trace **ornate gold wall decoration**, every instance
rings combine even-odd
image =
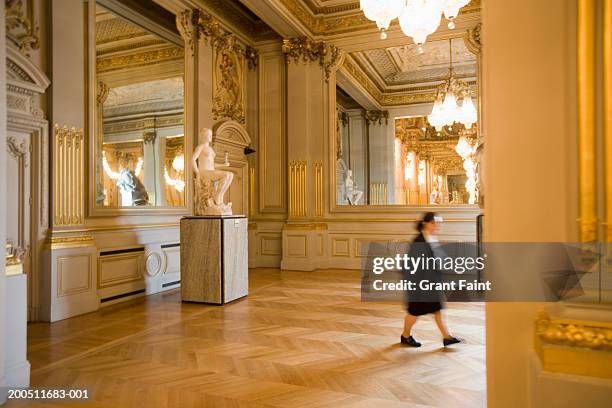
[[[481,35],[482,23],[478,23],[475,27],[467,30],[465,40],[466,45],[469,50],[470,51],[475,54],[479,54],[482,49],[482,42]]]
[[[331,74],[332,69],[337,68],[341,55],[340,50],[335,46],[322,41],[313,41],[305,37],[298,38],[284,39],[283,41],[282,50],[286,57],[287,64],[292,60],[297,63],[300,59],[304,62],[313,62],[317,61],[324,71],[326,81],[328,81]]]
[[[248,45],[247,44],[245,51],[245,57],[247,62],[247,66],[249,70],[253,70],[257,68],[258,64],[259,57],[259,53],[258,50]]]
[[[366,30],[376,30],[376,25],[367,19],[359,9],[359,2],[337,5],[318,7],[308,4],[310,0],[306,0],[305,4],[300,0],[280,0],[280,3],[305,26],[310,30],[313,35],[325,35],[349,33]],[[468,14],[480,12],[481,0],[472,0],[469,4],[461,9],[461,14]],[[396,21],[391,25],[397,25]]]
[[[307,165],[306,161],[291,161],[289,164],[289,215],[295,217],[304,217],[307,215],[306,196],[306,169]]]
[[[62,126],[55,124],[53,131],[53,153],[54,173],[53,177],[54,193],[54,215],[53,222],[54,226],[69,226],[83,224],[84,214],[83,208],[84,196],[84,153],[83,130],[78,130],[74,127]]]
[[[365,112],[365,120],[367,125],[377,124],[381,125],[383,119],[385,120],[385,124],[388,124],[389,112],[386,110],[369,110]]]
[[[195,42],[202,38],[208,44],[212,46],[214,52],[213,57],[213,90],[212,113],[215,120],[226,117],[241,123],[245,123],[245,90],[245,61],[249,69],[256,69],[258,62],[258,51],[252,47],[239,44],[236,36],[222,29],[213,16],[198,9],[183,11],[177,17],[177,25],[181,34],[186,41],[193,57]]]
[[[191,10],[186,10],[176,15],[176,22],[177,28],[182,37],[185,41],[187,45],[191,52],[191,56],[194,57],[194,50],[195,42],[199,39],[198,26],[197,22],[199,18],[199,10],[195,9]]]
[[[143,135],[143,140],[144,144],[154,144],[156,139],[156,132],[154,131],[146,131]]]
[[[213,39],[213,47],[215,50],[213,61],[213,76],[214,88],[212,114],[215,120],[224,117],[228,117],[240,123],[245,123],[244,94],[244,63],[245,59],[244,54],[245,50],[237,44],[235,36],[228,34],[224,34]]]
[[[40,43],[38,36],[38,27],[33,20],[33,4],[32,0],[28,1],[27,6],[27,12],[23,12],[23,0],[6,0],[5,5],[5,21],[7,37],[17,45],[22,54],[29,56],[29,51],[39,49]]]
[[[536,335],[542,343],[570,346],[571,347],[581,347],[596,350],[604,350],[608,351],[612,350],[612,328],[609,324],[601,323],[601,325],[591,324],[584,322],[560,320],[552,320],[547,314],[542,313],[536,321]]]
[[[320,161],[315,161],[314,164],[315,200],[315,205],[314,212],[315,217],[323,217],[323,163]]]

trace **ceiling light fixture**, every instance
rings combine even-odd
[[[454,20],[462,7],[469,4],[470,0],[360,0],[360,8],[368,19],[375,22],[380,31],[380,39],[386,39],[388,29],[392,20],[398,17],[402,32],[413,39],[418,46],[419,52],[423,52],[422,47],[428,36],[436,31],[440,23],[442,13],[448,21],[448,29],[455,29],[455,24]]]
[[[464,82],[454,77],[452,63],[452,40],[449,40],[450,59],[449,72],[448,78],[439,86],[438,90],[432,111],[428,116],[428,120],[431,125],[435,127],[436,131],[440,132],[444,126],[452,126],[455,122],[463,124],[467,130],[477,121],[477,112],[471,97],[471,92],[469,86]],[[460,99],[463,102],[459,104]]]

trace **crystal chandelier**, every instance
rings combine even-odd
[[[471,97],[471,92],[468,85],[464,82],[454,77],[452,63],[452,40],[449,40],[450,57],[449,76],[439,88],[432,111],[428,118],[429,123],[439,132],[445,126],[450,126],[455,122],[463,124],[467,130],[477,121],[477,112]],[[462,103],[458,104],[461,98]]]
[[[452,30],[455,26],[454,20],[462,7],[469,4],[470,0],[360,0],[360,8],[368,19],[375,22],[381,32],[380,39],[387,39],[386,33],[392,20],[399,17],[400,27],[404,34],[412,38],[419,47],[419,51],[422,52],[422,46],[429,35],[436,31],[440,23],[442,13],[448,21],[448,28]]]
[[[468,201],[469,204],[476,204],[478,194],[477,185],[476,160],[475,156],[477,148],[478,147],[476,142],[469,132],[464,130],[461,134],[455,149],[456,153],[463,159],[463,166],[466,173],[467,180],[465,184],[466,190],[469,194]]]

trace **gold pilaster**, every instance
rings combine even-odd
[[[314,170],[315,192],[315,217],[323,217],[323,163],[319,161],[314,163]]]
[[[84,217],[83,205],[84,197],[84,161],[83,130],[78,130],[74,127],[62,126],[55,124],[54,129],[53,157],[54,169],[54,193],[53,226],[67,226],[82,225]]]
[[[257,210],[256,186],[256,181],[255,168],[250,166],[249,171],[249,192],[250,216],[253,217]]]
[[[289,215],[295,217],[304,217],[307,215],[306,196],[306,169],[307,165],[306,161],[291,161],[289,164]]]
[[[388,188],[387,183],[371,183],[369,193],[370,200],[369,205],[388,205]]]

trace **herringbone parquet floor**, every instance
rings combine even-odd
[[[449,304],[445,312],[451,332],[465,339],[465,343],[444,350],[431,317],[424,317],[415,325],[414,336],[424,344],[420,349],[403,348],[398,343],[404,311],[400,304],[360,303],[359,273],[355,271],[283,272],[276,269],[251,270],[250,297],[224,307],[180,303],[179,291],[155,295],[106,308],[98,312],[52,324],[32,324],[29,329],[29,358],[32,365],[32,387],[87,388],[91,394],[88,402],[12,402],[7,406],[62,407],[214,407],[470,407],[485,407],[484,307],[480,304]]]

